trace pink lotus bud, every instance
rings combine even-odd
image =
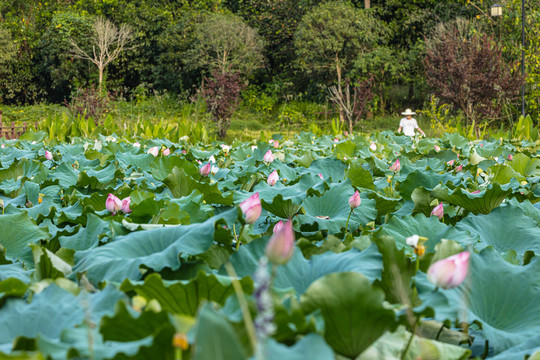
[[[5,144],[1,144],[0,148],[1,147],[3,150],[5,148]]]
[[[263,161],[268,164],[273,162],[274,161],[274,157],[271,151],[272,150],[268,150],[265,154],[263,158]]]
[[[106,209],[114,215],[115,214],[122,208],[122,202],[119,198],[114,195],[109,193],[106,202]]]
[[[361,198],[358,191],[356,191],[350,198],[349,200],[349,204],[352,210],[358,207],[361,203]]]
[[[463,165],[459,164],[461,165],[458,165],[455,169],[456,172],[461,172],[463,168]]]
[[[467,277],[470,254],[469,252],[465,251],[460,253],[438,261],[432,264],[429,268],[427,274],[428,280],[435,284],[435,285],[444,289],[450,289],[459,286],[465,279]]]
[[[182,150],[182,154],[186,154],[188,152],[186,150]]]
[[[475,190],[477,191],[474,191],[470,194],[476,194],[480,193],[480,190]]]
[[[267,182],[270,186],[274,186],[279,179],[279,174],[278,176],[277,170],[275,170],[268,176],[267,181]]]
[[[322,173],[318,173],[320,174],[316,174],[321,178],[319,179],[323,180],[323,176]]]
[[[165,157],[166,156],[170,155],[170,150],[171,149],[167,148],[163,150],[162,149],[162,153]]]
[[[434,144],[434,149],[438,152],[439,152],[441,148],[439,146],[435,145]]]
[[[440,221],[442,219],[444,215],[443,205],[444,204],[440,203],[432,210],[431,214],[433,217],[433,215],[438,217]]]
[[[157,157],[159,154],[159,149],[156,145],[155,147],[152,147],[148,149],[147,153],[153,155],[155,157]]]
[[[292,222],[289,220],[283,224],[282,228],[280,229],[272,236],[267,244],[265,251],[265,255],[267,256],[268,260],[275,264],[280,265],[286,264],[290,259],[293,255],[295,242],[295,237],[294,232],[292,226]]]
[[[454,165],[454,160],[451,160],[447,162],[447,165],[452,166]]]
[[[274,139],[270,139],[269,142],[269,144],[273,144],[275,140]]]
[[[376,151],[377,149],[377,145],[373,142],[372,142],[369,147],[371,149],[369,150]]]
[[[200,175],[204,176],[208,176],[211,171],[211,162],[209,162],[201,168],[200,169],[199,171]]]
[[[139,148],[140,148],[141,145],[138,141],[134,143],[133,146]]]
[[[400,171],[401,165],[399,159],[398,159],[390,166],[390,170],[396,173]]]
[[[48,160],[52,160],[53,158],[53,154],[49,151],[46,150],[45,153],[45,158]]]
[[[511,160],[512,162],[513,158],[512,154],[509,154],[507,158],[510,162]]]
[[[275,141],[273,144],[274,149],[275,148],[278,148],[279,146],[279,141]]]
[[[130,209],[130,205],[131,201],[130,197],[127,197],[121,200],[121,210],[126,214],[133,212],[132,211],[132,209]]]
[[[245,217],[245,223],[252,224],[260,217],[262,209],[259,197],[259,193],[257,192],[250,197],[244,201],[240,203],[240,207]]]
[[[275,234],[280,231],[281,231],[284,225],[283,221],[281,220],[277,223],[276,223],[273,229],[273,233]]]
[[[339,140],[340,139],[336,138],[335,137],[334,142],[339,142]]]
[[[348,131],[344,131],[344,135],[346,138],[349,134]]]

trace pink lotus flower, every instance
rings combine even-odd
[[[390,170],[394,172],[395,173],[399,172],[401,168],[401,165],[399,159],[398,159],[390,166]]]
[[[320,174],[316,174],[321,178],[319,179],[323,180],[323,176],[322,173],[318,173]]]
[[[280,231],[281,231],[282,227],[283,229],[284,224],[282,220],[281,220],[277,223],[276,223],[273,229],[273,233],[275,234]]]
[[[126,214],[130,213],[132,212],[132,208],[131,210],[130,207],[131,200],[129,196],[121,200],[121,210]]]
[[[459,164],[461,165],[458,165],[455,169],[456,173],[459,172],[461,172],[463,168],[463,165]]]
[[[46,150],[45,153],[45,158],[48,160],[52,160],[53,158],[53,154],[49,151]]]
[[[434,144],[434,148],[438,153],[441,149],[439,146],[435,145]]]
[[[274,149],[275,148],[278,148],[279,146],[279,141],[275,141],[273,144]]]
[[[263,158],[263,161],[268,164],[273,162],[274,161],[274,157],[272,152],[270,151],[272,150],[268,150],[265,154]]]
[[[450,289],[459,286],[465,279],[467,275],[470,256],[469,252],[465,251],[460,253],[438,261],[432,264],[429,268],[427,274],[428,280],[435,284],[435,285],[444,289]]]
[[[372,151],[376,151],[377,149],[377,145],[374,143],[376,142],[372,142],[369,147]]]
[[[471,194],[476,194],[480,193],[480,190],[476,190],[476,191],[471,192]]]
[[[133,146],[139,148],[140,148],[141,145],[138,141],[134,143]]]
[[[450,166],[453,166],[454,164],[454,160],[451,160],[446,163]]]
[[[439,203],[432,211],[431,214],[433,216],[437,216],[439,219],[440,221],[444,216],[443,203]]]
[[[114,195],[110,193],[109,192],[106,202],[106,209],[114,215],[115,214],[122,208],[122,202],[119,198]]]
[[[201,168],[200,168],[199,172],[201,176],[208,176],[211,171],[211,162],[208,162],[208,163]]]
[[[182,150],[182,154],[186,154],[188,152],[186,150]]]
[[[339,140],[340,139],[336,138],[335,137],[334,142],[339,142]]]
[[[272,236],[267,244],[265,251],[265,255],[267,256],[268,260],[275,264],[280,265],[286,264],[291,258],[294,252],[295,238],[294,232],[292,226],[292,222],[289,220],[283,224],[282,228],[280,229]]]
[[[349,134],[348,131],[344,131],[344,136],[347,137],[348,137]]]
[[[252,224],[260,217],[262,209],[259,197],[259,193],[257,192],[250,197],[244,201],[240,203],[240,207],[245,217],[245,223]]]
[[[162,153],[165,157],[166,156],[170,155],[170,150],[171,149],[167,148],[163,150],[162,149]]]
[[[278,176],[277,170],[275,170],[268,176],[267,181],[267,182],[270,186],[274,186],[279,179],[279,174]]]
[[[155,157],[157,157],[159,154],[159,149],[156,145],[155,147],[152,147],[148,149],[147,153],[153,155]]]
[[[361,198],[359,194],[358,190],[350,197],[349,202],[349,204],[352,210],[358,207],[361,203]]]
[[[512,162],[513,158],[512,154],[509,154],[507,158],[510,162],[511,160]]]
[[[5,144],[1,144],[0,148],[1,147],[3,150],[5,148]]]

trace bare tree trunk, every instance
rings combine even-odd
[[[364,0],[365,8],[365,9],[369,9],[370,7],[370,0]]]
[[[338,93],[340,98],[343,98],[342,86],[341,81],[342,83],[342,77],[340,63],[338,53],[336,53],[335,59],[337,76],[338,78],[338,88],[337,86]],[[345,119],[342,108],[340,106],[339,109],[339,114],[341,123],[344,123]]]
[[[104,71],[103,67],[99,67],[99,83],[98,87],[100,96],[102,95],[102,87],[103,75],[103,71]]]

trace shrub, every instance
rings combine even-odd
[[[100,91],[94,87],[87,88],[79,88],[69,103],[65,100],[65,105],[74,117],[80,116],[86,119],[93,118],[97,126],[100,119],[111,110],[112,106],[111,101],[114,101],[115,96],[108,92],[104,94],[100,94]]]

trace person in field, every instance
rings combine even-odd
[[[400,120],[399,128],[398,129],[398,133],[401,133],[403,131],[404,134],[408,136],[415,136],[415,130],[416,130],[424,136],[425,136],[425,134],[423,130],[418,126],[416,119],[415,119],[411,116],[416,114],[410,109],[406,109],[404,113],[403,111],[402,113],[405,117]]]

